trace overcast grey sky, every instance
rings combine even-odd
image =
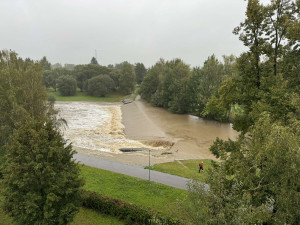
[[[51,63],[62,63],[87,64],[95,54],[97,48],[98,62],[102,65],[115,64],[126,60],[132,63],[142,62],[147,66],[151,66],[161,58],[167,59],[180,58],[192,66],[201,66],[207,57],[214,54],[219,58],[223,55],[233,54],[238,56],[245,49],[237,36],[232,34],[232,29],[244,20],[247,1],[241,0],[0,0],[0,25],[1,29],[0,42],[0,49],[13,49],[22,57],[29,57],[36,60],[46,56]]]

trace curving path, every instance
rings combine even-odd
[[[123,174],[147,180],[149,179],[149,170],[143,168],[138,166],[130,165],[114,161],[82,154],[77,153],[72,157],[78,162],[85,165],[90,166]],[[186,190],[188,189],[187,184],[190,180],[190,179],[164,173],[151,170],[150,173],[150,180],[155,182],[174,187]]]

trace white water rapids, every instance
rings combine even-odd
[[[120,105],[115,105],[103,104],[88,102],[60,102],[55,104],[55,108],[59,110],[59,116],[67,121],[67,126],[62,131],[66,139],[75,147],[96,151],[116,153],[120,153],[119,148],[129,147],[132,148],[148,147],[137,141],[126,139],[124,135],[124,127],[122,123],[122,115]]]

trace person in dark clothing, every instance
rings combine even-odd
[[[201,170],[205,170],[203,168],[203,160],[199,165],[199,174]]]

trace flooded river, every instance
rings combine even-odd
[[[157,163],[182,159],[215,158],[209,151],[209,147],[217,137],[224,139],[230,138],[235,139],[238,134],[232,129],[230,124],[224,124],[212,121],[204,120],[194,116],[172,114],[165,110],[160,108],[153,107],[141,100],[137,100],[132,103],[124,105],[117,103],[77,102],[59,102],[54,106],[60,110],[60,116],[66,120],[69,125],[63,131],[65,138],[70,141],[78,152],[98,156],[111,158],[128,163],[145,165],[148,161],[148,152],[123,153],[119,151],[119,148],[129,147],[130,148],[151,148],[151,159],[152,163]]]

